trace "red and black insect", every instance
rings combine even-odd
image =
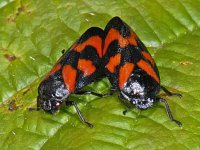
[[[101,66],[103,53],[102,52],[102,43],[104,35],[104,31],[101,29],[96,27],[92,27],[85,32],[72,46],[67,52],[63,52],[63,54],[51,71],[48,74],[45,78],[40,84],[38,90],[37,109],[42,109],[47,112],[53,114],[59,110],[62,103],[64,102],[68,105],[73,105],[77,111],[78,114],[82,122],[88,124],[91,128],[92,126],[90,123],[86,122],[77,106],[77,104],[73,101],[68,100],[69,95],[73,93],[76,94],[93,94],[98,96],[102,95],[95,93],[91,92],[81,91],[83,87],[97,79],[101,78],[103,70],[102,71],[103,67]]]
[[[128,106],[131,104],[135,105],[138,109],[146,109],[153,106],[154,103],[159,102],[164,102],[169,118],[180,126],[182,124],[173,118],[168,104],[166,100],[157,96],[161,88],[169,96],[175,95],[181,97],[181,95],[177,93],[173,93],[169,91],[160,84],[160,79],[157,67],[153,59],[142,42],[126,23],[124,23],[119,17],[115,17],[110,20],[105,29],[105,30],[95,27],[89,28],[71,47],[67,52],[63,52],[63,54],[54,67],[40,84],[38,89],[37,110],[42,109],[47,112],[53,114],[57,112],[60,108],[62,103],[65,102],[68,106],[73,105],[75,108],[82,122],[92,127],[92,124],[88,123],[83,117],[77,105],[74,101],[70,101],[68,98],[70,94],[91,94],[102,97],[103,95],[94,92],[82,91],[82,88],[88,84],[105,76],[107,76],[113,87],[111,91],[116,91],[120,92],[119,97]]]
[[[104,32],[105,32],[104,46],[103,51],[104,59],[105,73],[112,85],[114,91],[120,91],[119,98],[128,106],[131,104],[135,105],[139,109],[146,109],[152,107],[154,103],[159,102],[163,102],[166,107],[167,113],[170,119],[180,126],[181,126],[181,123],[173,118],[169,106],[167,102],[164,98],[159,98],[158,94],[161,88],[167,95],[171,96],[173,95],[181,97],[181,94],[177,93],[173,93],[169,91],[164,87],[160,83],[160,79],[158,70],[155,62],[145,46],[138,37],[127,24],[122,21],[119,17],[113,17],[109,22],[105,28]]]

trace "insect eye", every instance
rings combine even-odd
[[[60,107],[61,103],[62,102],[54,101],[53,100],[52,105],[53,107],[57,109],[58,108]]]
[[[54,94],[53,92],[52,97],[57,97],[55,93]]]

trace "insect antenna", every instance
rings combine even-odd
[[[39,107],[29,107],[31,108],[26,108],[30,111],[38,111],[43,108]]]

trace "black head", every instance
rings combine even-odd
[[[45,111],[49,113],[53,114],[59,111],[61,105],[64,100],[69,96],[69,92],[66,88],[63,81],[62,82],[62,78],[58,76],[51,76],[41,82],[38,89],[37,106],[38,108],[42,108]]]
[[[156,84],[149,76],[145,76],[145,74],[139,74],[135,73],[131,75],[128,80],[125,84],[124,88],[121,90],[120,97],[129,101],[139,109],[146,109],[153,106],[153,105],[156,100],[156,94],[159,92],[160,88],[159,84]]]

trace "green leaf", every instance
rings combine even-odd
[[[114,1],[100,0],[96,1],[60,0],[55,0],[51,1],[45,0],[18,0],[14,1],[8,0],[2,0],[0,3],[0,65],[0,100],[1,104],[0,109],[0,149],[80,149],[85,150],[92,149],[131,149],[200,149],[200,76],[200,6],[200,0],[133,0],[122,0]],[[92,26],[97,26],[104,28],[108,20],[115,16],[120,16],[126,23],[130,25],[146,45],[153,56],[159,68],[162,84],[172,91],[176,92],[180,92],[183,96],[182,100],[176,97],[166,97],[161,91],[161,96],[167,99],[173,114],[176,119],[182,122],[183,127],[179,127],[168,119],[163,104],[157,104],[153,108],[143,111],[135,109],[129,111],[125,117],[122,113],[126,108],[119,100],[116,93],[112,96],[101,98],[89,95],[85,96],[72,95],[70,98],[76,101],[85,118],[94,125],[93,130],[81,123],[74,109],[75,108],[63,106],[60,112],[54,116],[41,111],[28,111],[27,108],[36,106],[37,88],[44,75],[50,70],[56,61],[61,55],[61,50],[69,48],[74,41],[87,29]],[[109,92],[110,85],[106,78],[101,81],[95,83],[85,88],[102,93]]]

